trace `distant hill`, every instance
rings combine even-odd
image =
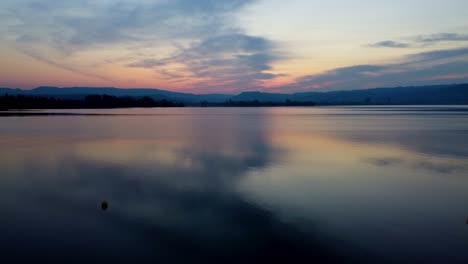
[[[245,92],[229,98],[234,101],[250,101],[254,100],[263,101],[282,101],[286,100],[299,101],[312,101],[321,104],[328,104],[332,105],[337,104],[468,104],[468,84],[456,84],[454,85],[420,86],[414,87],[379,88],[344,91],[318,92],[306,92],[290,94],[254,92]]]
[[[227,101],[236,102],[249,102],[253,101],[278,103],[287,101],[302,102],[314,102],[321,105],[368,104],[468,104],[468,84],[453,84],[449,85],[422,86],[408,87],[380,88],[344,91],[320,92],[306,92],[286,94],[286,93],[244,92],[237,95],[221,94],[198,94],[174,92],[157,89],[122,89],[110,87],[72,87],[68,88],[48,87],[40,87],[30,90],[26,90],[6,88],[0,88],[0,95],[6,94],[13,95],[45,96],[66,99],[82,99],[89,95],[102,95],[139,97],[148,96],[156,100],[168,99],[190,104],[199,104],[200,102],[211,103],[223,103]]]
[[[207,100],[214,102],[224,102],[232,95],[218,94],[207,94],[201,95],[186,93],[175,92],[157,89],[144,88],[142,89],[125,89],[110,87],[71,87],[63,88],[43,86],[30,90],[26,90],[6,88],[0,88],[0,94],[20,95],[39,96],[45,96],[66,99],[83,99],[88,95],[99,95],[124,96],[139,97],[148,96],[157,100],[168,99],[186,102],[197,102]]]

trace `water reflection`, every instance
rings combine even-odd
[[[468,231],[465,224],[467,213],[468,188],[466,145],[462,139],[468,130],[467,118],[462,115],[422,115],[414,109],[402,116],[375,109],[368,110],[291,108],[259,109],[133,109],[103,110],[114,115],[40,116],[3,116],[0,125],[0,164],[2,169],[0,189],[0,242],[3,257],[20,260],[58,262],[160,262],[164,263],[209,262],[280,262],[284,263],[339,262],[415,262],[448,260],[452,263],[464,263],[467,259]],[[100,207],[103,200],[108,201],[109,208],[104,212]],[[75,112],[85,114],[92,110],[81,110]]]
[[[228,119],[205,116],[179,115],[155,119],[150,117],[88,117],[84,118],[52,117],[8,118],[9,127],[2,126],[2,147],[0,154],[2,163],[1,206],[3,214],[0,224],[0,243],[5,251],[4,257],[30,261],[43,260],[55,262],[126,261],[175,263],[204,261],[237,263],[241,261],[256,262],[287,261],[338,260],[340,255],[324,243],[326,236],[319,234],[307,234],[277,218],[273,213],[243,199],[235,190],[236,183],[251,169],[265,167],[279,159],[283,153],[267,141],[265,123],[270,119],[261,112],[250,116],[232,115]],[[111,205],[105,214],[97,208],[104,198]]]
[[[454,122],[449,115],[443,119],[436,117],[432,120],[426,116],[422,117],[417,112],[402,119],[392,115],[375,118],[370,113],[365,119],[349,115],[317,115],[312,113],[285,120],[281,113],[273,113],[270,138],[274,145],[283,149],[285,154],[275,165],[250,171],[248,177],[243,178],[240,189],[244,195],[275,212],[286,221],[305,228],[309,221],[314,221],[324,232],[346,239],[359,247],[374,253],[391,262],[407,261],[413,263],[432,261],[438,262],[463,263],[468,259],[465,249],[468,242],[468,233],[463,221],[467,213],[468,163],[465,155],[466,145],[462,139],[466,134],[468,122],[467,116],[462,123]],[[408,144],[400,139],[413,134],[419,134],[417,144]],[[440,132],[441,142],[433,142],[433,136]],[[296,110],[274,109],[289,115]],[[446,130],[454,131],[451,137],[444,138]],[[444,145],[444,148],[432,148],[431,145]],[[373,137],[367,138],[370,133]]]

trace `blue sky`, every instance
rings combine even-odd
[[[468,82],[468,2],[456,0],[438,1],[336,1],[292,0],[288,1],[270,0],[159,0],[151,1],[69,0],[59,1],[3,0],[0,5],[0,86],[8,87],[31,88],[42,85],[67,86],[109,86],[137,88],[148,87],[199,93],[212,92],[237,92],[251,90],[291,92],[313,90],[342,90],[375,87]]]

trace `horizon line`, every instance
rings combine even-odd
[[[254,90],[244,91],[237,93],[224,93],[220,92],[216,93],[195,93],[179,91],[168,90],[159,88],[150,88],[146,87],[136,88],[121,87],[101,86],[65,86],[61,87],[57,86],[48,86],[44,85],[35,87],[30,89],[22,88],[0,87],[0,89],[6,89],[26,91],[31,91],[42,88],[69,89],[77,88],[82,89],[107,89],[130,90],[151,90],[167,92],[182,94],[199,95],[239,95],[245,93],[253,93],[276,94],[292,94],[309,93],[313,92],[318,93],[341,92],[347,92],[363,90],[383,89],[402,88],[428,87],[443,86],[447,86],[468,85],[468,83],[463,82],[461,83],[439,84],[423,85],[407,85],[403,86],[383,87],[359,88],[355,88],[347,90],[333,90],[329,91],[317,90],[312,90],[297,92],[288,93],[280,92],[267,92],[259,90]]]

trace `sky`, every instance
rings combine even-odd
[[[238,93],[244,91],[285,92],[345,90],[366,88],[459,83],[468,82],[468,0],[331,0],[325,1],[305,0],[63,0],[1,0],[0,5],[0,87],[31,89],[40,86],[68,86],[140,88],[154,88],[193,93]]]

